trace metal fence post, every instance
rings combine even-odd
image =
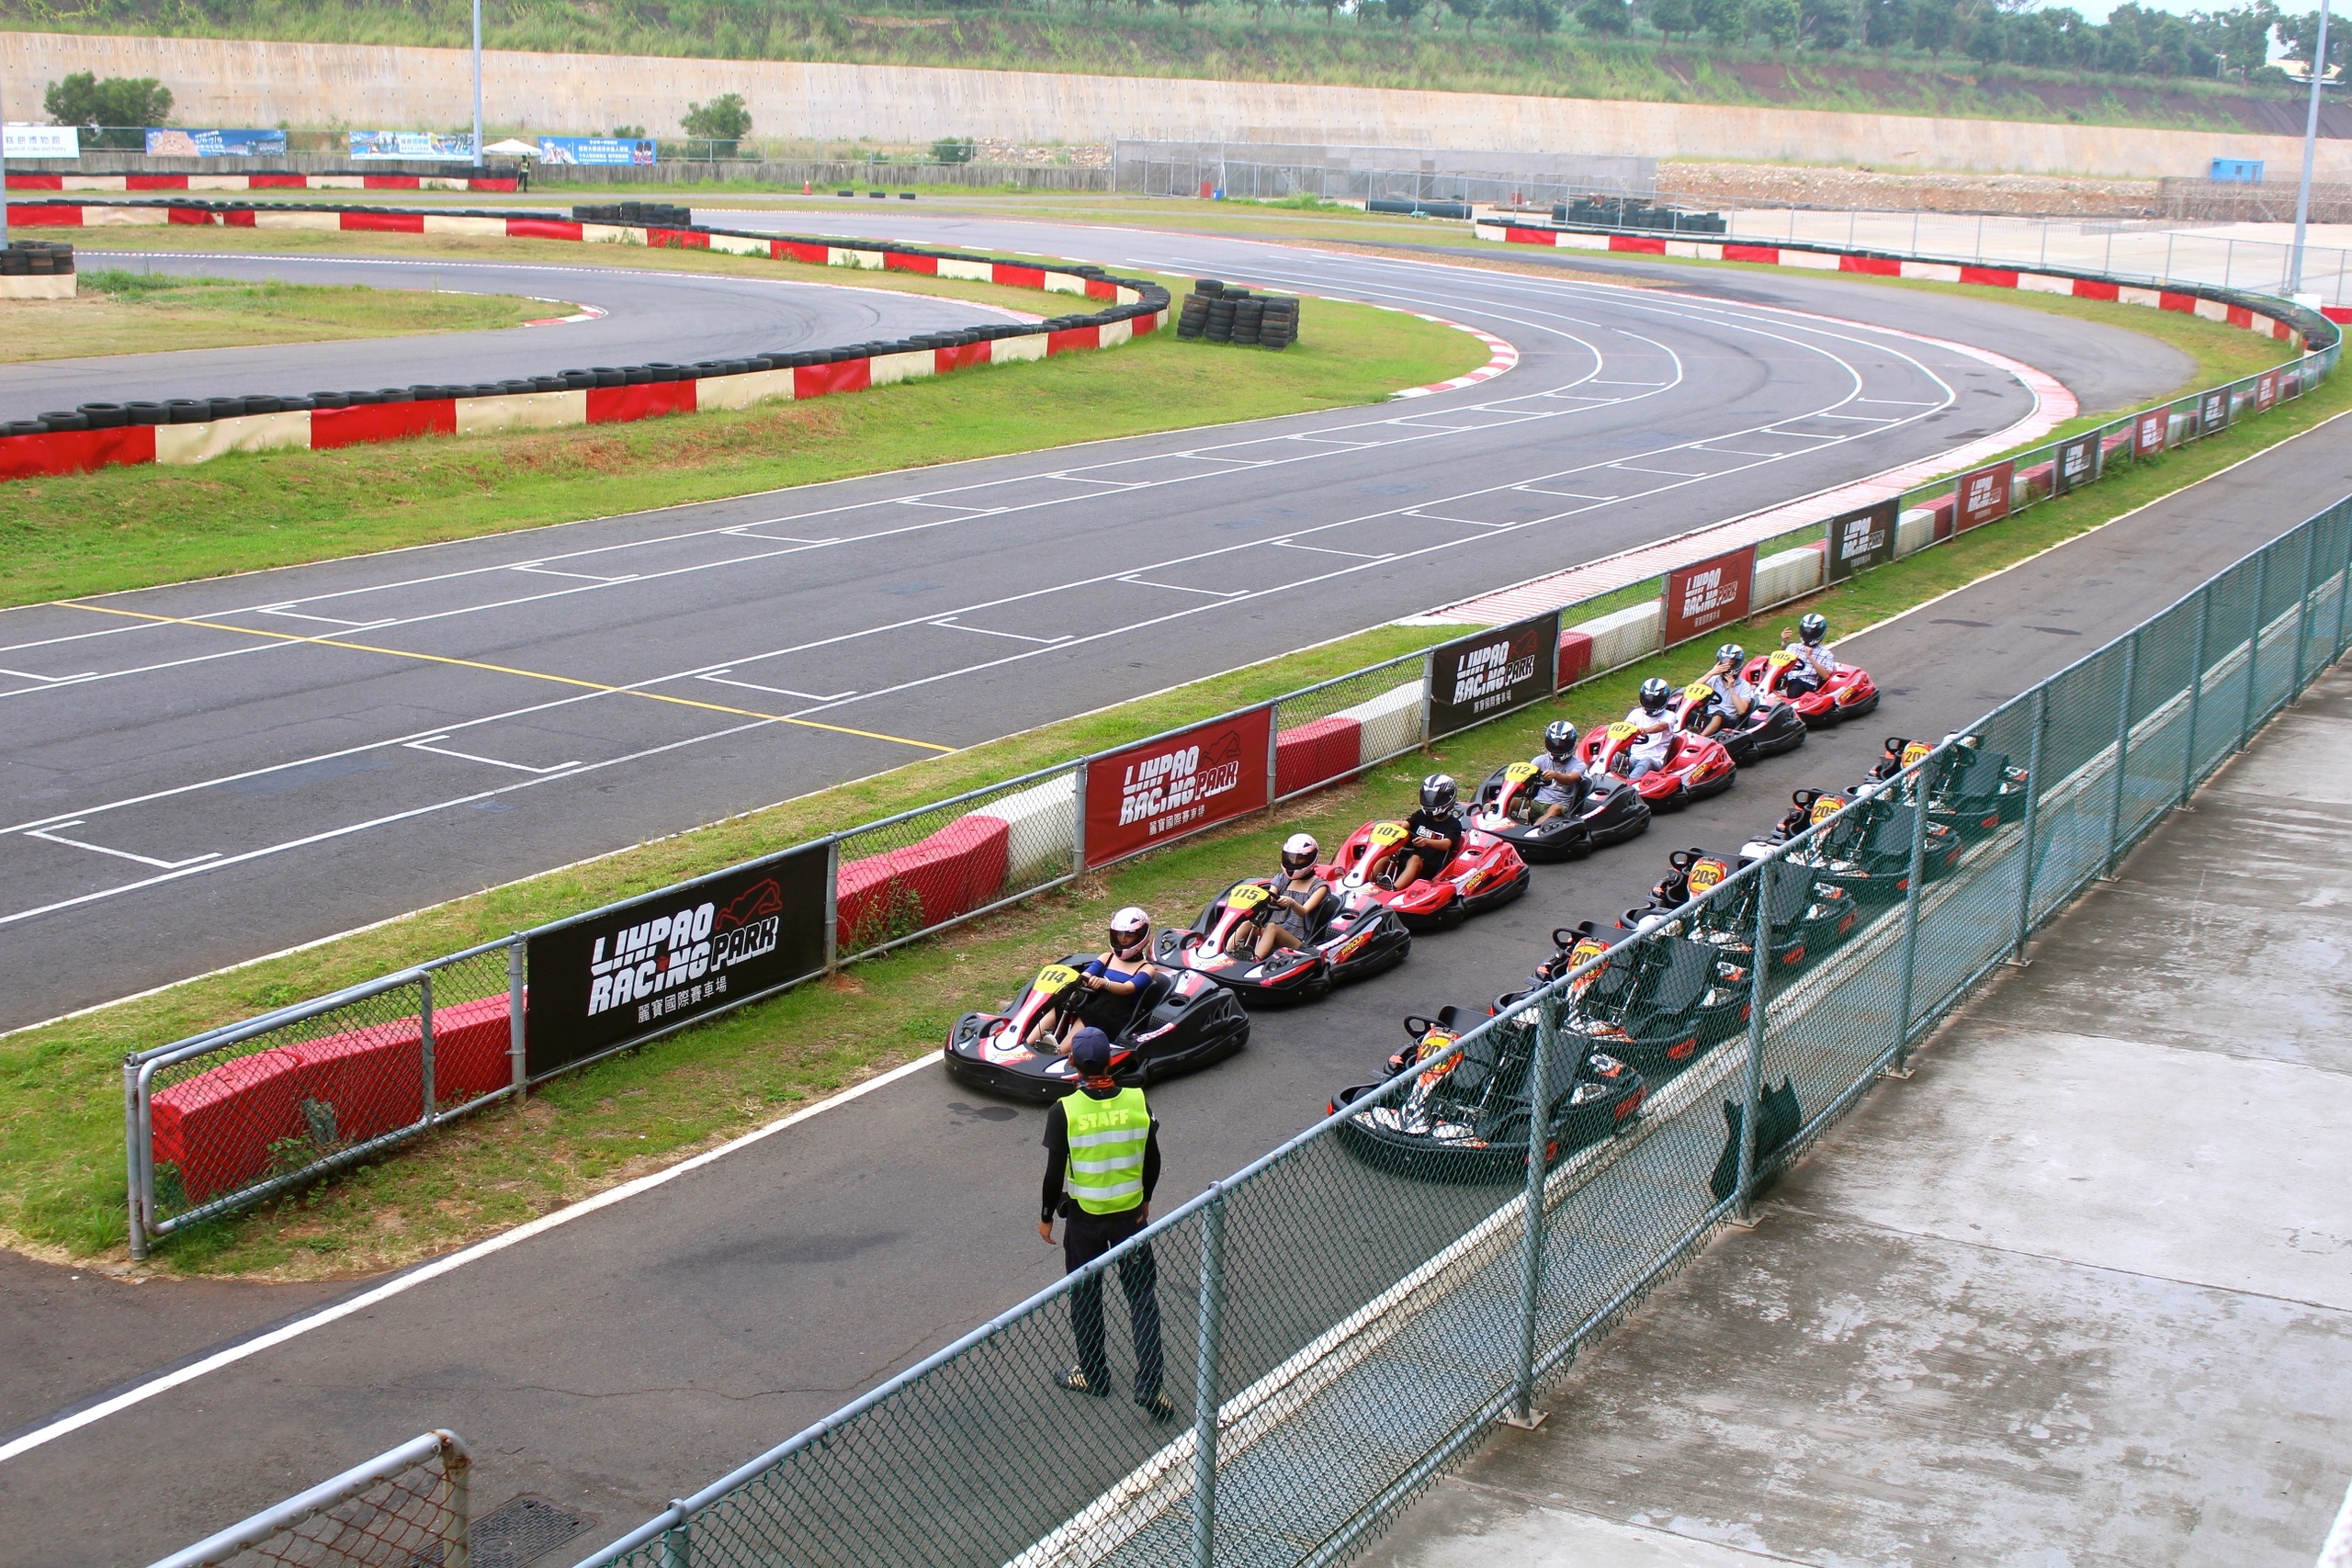
[[[436,1433],[447,1439],[440,1445],[444,1473],[448,1488],[448,1506],[442,1516],[441,1568],[470,1568],[470,1456],[465,1447],[455,1439],[455,1433]]]
[[[1221,1183],[1212,1183],[1202,1216],[1202,1247],[1199,1287],[1194,1437],[1195,1446],[1193,1509],[1193,1558],[1196,1568],[1214,1568],[1219,1396],[1218,1370],[1220,1352],[1223,1274],[1222,1258],[1226,1202]]]
[[[2192,670],[2188,698],[2187,730],[2179,791],[2176,806],[2182,810],[2193,809],[2189,804],[2196,775],[2198,724],[2205,682],[2211,593],[2210,583],[2200,592],[2192,650]]]
[[[2135,695],[2137,656],[2141,639],[2141,632],[2135,628],[2125,643],[2122,679],[2116,739],[2115,783],[2111,795],[2105,855],[2102,859],[2099,880],[2111,880],[2121,833],[2121,820],[2128,778],[2129,747],[2132,708]]]
[[[1934,761],[1933,755],[1920,762],[1913,782],[1914,823],[1908,859],[1897,1006],[1893,1042],[1894,1055],[1884,1076],[1908,1077],[1910,1071],[1907,1063],[1915,980],[1917,947],[1924,897],[1924,850],[1928,817],[1928,770]]]
[[[2264,612],[2267,592],[2268,553],[2267,549],[2256,556],[2255,582],[2249,615],[2246,659],[2246,687],[2239,735],[2235,750],[2243,750],[2249,742],[2255,721],[2257,698],[2259,647],[2264,627]]]
[[[1423,659],[1420,743],[1425,749],[1432,741],[1435,650],[1431,649]]]
[[[509,1044],[511,1084],[517,1097],[525,1092],[527,1083],[527,1040],[526,983],[526,938],[518,931],[510,936],[507,958]]]
[[[2345,525],[2346,558],[2338,575],[2336,623],[2332,644],[2332,659],[2341,659],[2345,648],[2346,623],[2346,598],[2352,595],[2352,507],[2338,507],[2344,514],[2338,521]]]
[[[2020,861],[2021,864],[2018,916],[2008,964],[2021,968],[2029,963],[2023,953],[2031,925],[2039,807],[2043,784],[2041,759],[2048,721],[2049,688],[2046,681],[2035,688],[2028,761],[2027,802],[2021,820]]]
[[[823,905],[823,957],[825,972],[831,974],[839,968],[839,944],[838,896],[840,878],[840,841],[838,836],[830,836],[826,842],[825,894]]]
[[[1269,739],[1266,761],[1266,784],[1267,809],[1271,815],[1279,797],[1279,774],[1280,703],[1279,699],[1267,705],[1269,722]]]
[[[1090,759],[1082,758],[1076,763],[1073,779],[1073,810],[1071,876],[1081,876],[1086,869],[1086,807],[1088,795]]]
[[[428,1127],[436,1121],[436,1100],[435,1087],[435,1076],[432,987],[432,971],[426,970],[419,973],[422,1121]]]
[[[674,1499],[670,1506],[678,1515],[678,1521],[664,1531],[661,1538],[661,1568],[691,1568],[690,1524],[682,1501]]]
[[[123,1066],[129,1257],[134,1261],[141,1261],[149,1255],[140,1178],[141,1120],[137,1087],[138,1071],[134,1057],[127,1053]]]
[[[2298,701],[2303,690],[2306,663],[2305,650],[2310,632],[2311,617],[2311,600],[2316,566],[2317,528],[2314,522],[2307,522],[2302,527],[2305,536],[2302,584],[2299,600],[2294,661],[2290,702]]]
[[[1555,998],[1545,994],[1536,1000],[1536,1043],[1529,1086],[1528,1156],[1524,1196],[1521,1330],[1513,1413],[1504,1418],[1509,1425],[1532,1430],[1543,1419],[1532,1408],[1537,1325],[1544,1263],[1545,1178],[1548,1170],[1552,1057],[1555,1049]]]
[[[1769,1010],[1769,974],[1771,963],[1770,919],[1771,882],[1778,862],[1774,857],[1760,862],[1758,873],[1758,907],[1751,966],[1747,1047],[1738,1155],[1735,1223],[1746,1227],[1754,1224],[1750,1201],[1755,1172],[1758,1121],[1762,1095],[1762,1058]]]

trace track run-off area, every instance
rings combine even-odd
[[[2128,330],[2000,304],[1815,278],[1614,268],[1670,290],[1214,239],[893,214],[870,227],[908,240],[1155,267],[1440,315],[1515,344],[1518,367],[1479,385],[1388,405],[1091,444],[0,614],[5,940],[22,959],[0,1026],[22,1024],[1185,681],[1762,508],[2052,418],[2006,362],[2043,369],[2090,412],[2171,392],[2193,369],[2184,355]],[[792,227],[796,213],[702,214],[707,220]]]

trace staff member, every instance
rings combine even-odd
[[[1141,1089],[1121,1087],[1112,1077],[1110,1039],[1099,1029],[1086,1025],[1071,1035],[1069,1055],[1080,1089],[1048,1109],[1044,1142],[1049,1155],[1041,1198],[1039,1234],[1050,1245],[1055,1218],[1063,1217],[1066,1271],[1076,1272],[1144,1228],[1161,1166],[1157,1130]],[[1129,1312],[1136,1359],[1135,1402],[1158,1422],[1172,1419],[1175,1407],[1162,1390],[1163,1355],[1155,1255],[1148,1245],[1125,1254],[1115,1266]],[[1069,1306],[1079,1360],[1057,1379],[1062,1389],[1107,1398],[1112,1385],[1105,1344],[1102,1275],[1099,1271],[1071,1288]]]

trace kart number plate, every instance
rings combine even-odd
[[[1796,661],[1795,656],[1785,651],[1770,654],[1767,663],[1768,670],[1776,671],[1786,669]]]
[[[1505,768],[1503,775],[1508,784],[1523,784],[1535,777],[1537,771],[1533,764],[1523,762],[1514,762]]]
[[[1269,890],[1253,883],[1238,886],[1229,891],[1226,899],[1228,908],[1238,911],[1248,911],[1267,901],[1270,897]]]
[[[1690,701],[1696,703],[1706,703],[1713,695],[1713,689],[1705,681],[1699,681],[1691,683],[1684,689],[1684,695]]]
[[[1080,979],[1080,972],[1063,964],[1047,964],[1041,969],[1033,983],[1033,990],[1041,995],[1055,996]]]
[[[1631,738],[1637,733],[1636,727],[1628,721],[1617,721],[1611,724],[1608,728],[1607,733],[1612,740],[1623,740]]]
[[[1688,874],[1689,889],[1694,897],[1712,889],[1724,882],[1728,874],[1728,868],[1722,861],[1708,857],[1693,863]]]
[[[1811,823],[1817,825],[1827,821],[1843,808],[1845,803],[1841,797],[1825,795],[1814,801],[1810,815]]]
[[[1590,938],[1579,939],[1570,952],[1567,963],[1571,970],[1591,960],[1601,957],[1608,950],[1605,945]],[[1597,969],[1573,983],[1573,990],[1580,994],[1600,972]]]
[[[1402,824],[1396,822],[1380,822],[1372,829],[1368,840],[1371,847],[1375,850],[1387,848],[1403,842],[1408,837],[1407,828]]]
[[[1901,766],[1907,768],[1928,757],[1933,750],[1932,746],[1925,742],[1912,741],[1904,746],[1901,755]]]

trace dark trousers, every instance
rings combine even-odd
[[[1160,1392],[1163,1377],[1163,1348],[1155,1254],[1148,1246],[1130,1251],[1114,1266],[1127,1303],[1136,1348],[1136,1394],[1147,1398]],[[1110,1383],[1103,1308],[1103,1275],[1098,1272],[1071,1288],[1070,1311],[1080,1365],[1091,1389],[1108,1391]],[[1143,1228],[1139,1210],[1100,1217],[1076,1210],[1066,1218],[1064,1244],[1067,1271],[1075,1272]]]

